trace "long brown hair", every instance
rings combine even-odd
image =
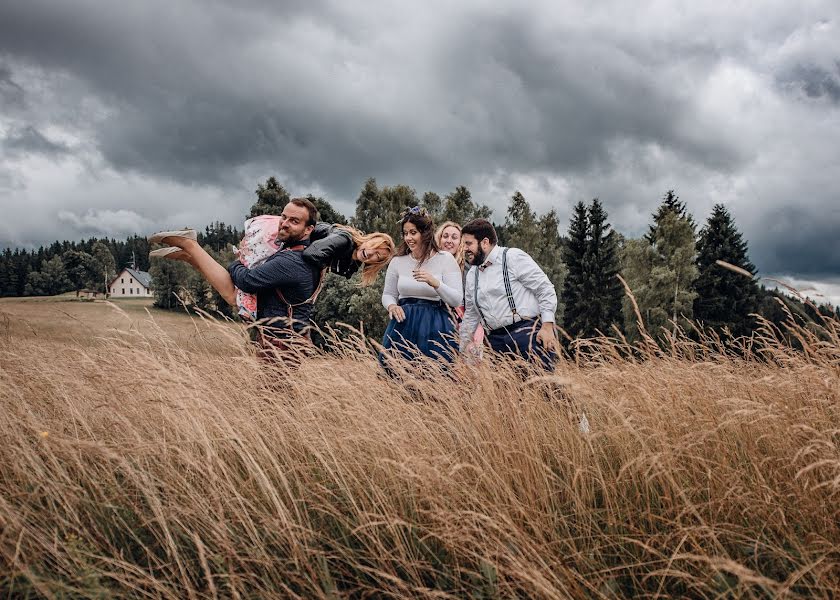
[[[460,225],[452,221],[446,221],[436,228],[435,236],[435,240],[439,248],[443,249],[442,238],[444,230],[449,227],[454,227],[461,233],[462,229]],[[459,237],[459,244],[454,256],[459,267],[463,272],[465,259],[464,254],[464,246],[463,242]]]
[[[430,258],[433,252],[438,252],[439,248],[434,236],[434,223],[425,208],[418,207],[414,207],[405,210],[399,224],[401,233],[404,233],[404,226],[407,222],[413,224],[421,234],[421,241],[424,246],[422,255],[417,265],[421,265]],[[403,236],[403,241],[397,251],[397,255],[402,256],[409,255],[411,252],[406,243]]]
[[[355,251],[361,244],[373,240],[378,242],[375,247],[377,249],[386,249],[387,255],[384,259],[367,264],[363,263],[361,271],[361,285],[366,286],[371,285],[376,279],[379,273],[388,263],[394,254],[396,247],[392,237],[386,233],[378,232],[366,234],[355,228],[344,225],[336,225],[336,227],[349,233],[352,239]]]

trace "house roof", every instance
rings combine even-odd
[[[139,283],[146,288],[151,288],[151,275],[147,272],[132,268],[127,267],[120,271],[117,275],[109,284],[109,288],[123,272],[127,272],[132,277]]]

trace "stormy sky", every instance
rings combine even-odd
[[[147,234],[164,227],[203,226],[216,219],[239,225],[253,200],[256,184],[275,174],[291,193],[322,195],[348,216],[366,178],[445,194],[462,183],[502,221],[509,196],[519,189],[539,214],[555,207],[565,222],[574,203],[600,197],[616,229],[629,236],[641,235],[666,189],[675,189],[701,226],[715,203],[725,203],[749,242],[752,260],[763,274],[787,276],[840,299],[840,7],[836,0],[697,3],[684,1],[598,2],[349,2],[283,0],[144,2],[4,0],[0,12],[0,246],[36,246],[56,239]]]

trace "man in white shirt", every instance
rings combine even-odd
[[[492,224],[487,219],[476,219],[463,226],[462,233],[466,261],[472,266],[465,278],[465,314],[460,328],[461,350],[466,349],[479,323],[487,330],[486,338],[494,351],[518,354],[529,360],[540,361],[546,369],[553,370],[557,340],[554,329],[557,295],[554,286],[544,272],[528,254],[518,248],[506,248],[497,245],[497,234]]]

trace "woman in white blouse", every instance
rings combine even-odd
[[[455,259],[449,252],[440,252],[434,236],[434,224],[424,208],[414,207],[405,211],[400,222],[404,240],[388,267],[382,301],[391,318],[384,335],[382,344],[385,350],[379,359],[385,364],[386,356],[399,356],[410,359],[420,354],[451,361],[457,348],[454,324],[446,306],[456,308],[462,303],[463,291],[461,271]]]

